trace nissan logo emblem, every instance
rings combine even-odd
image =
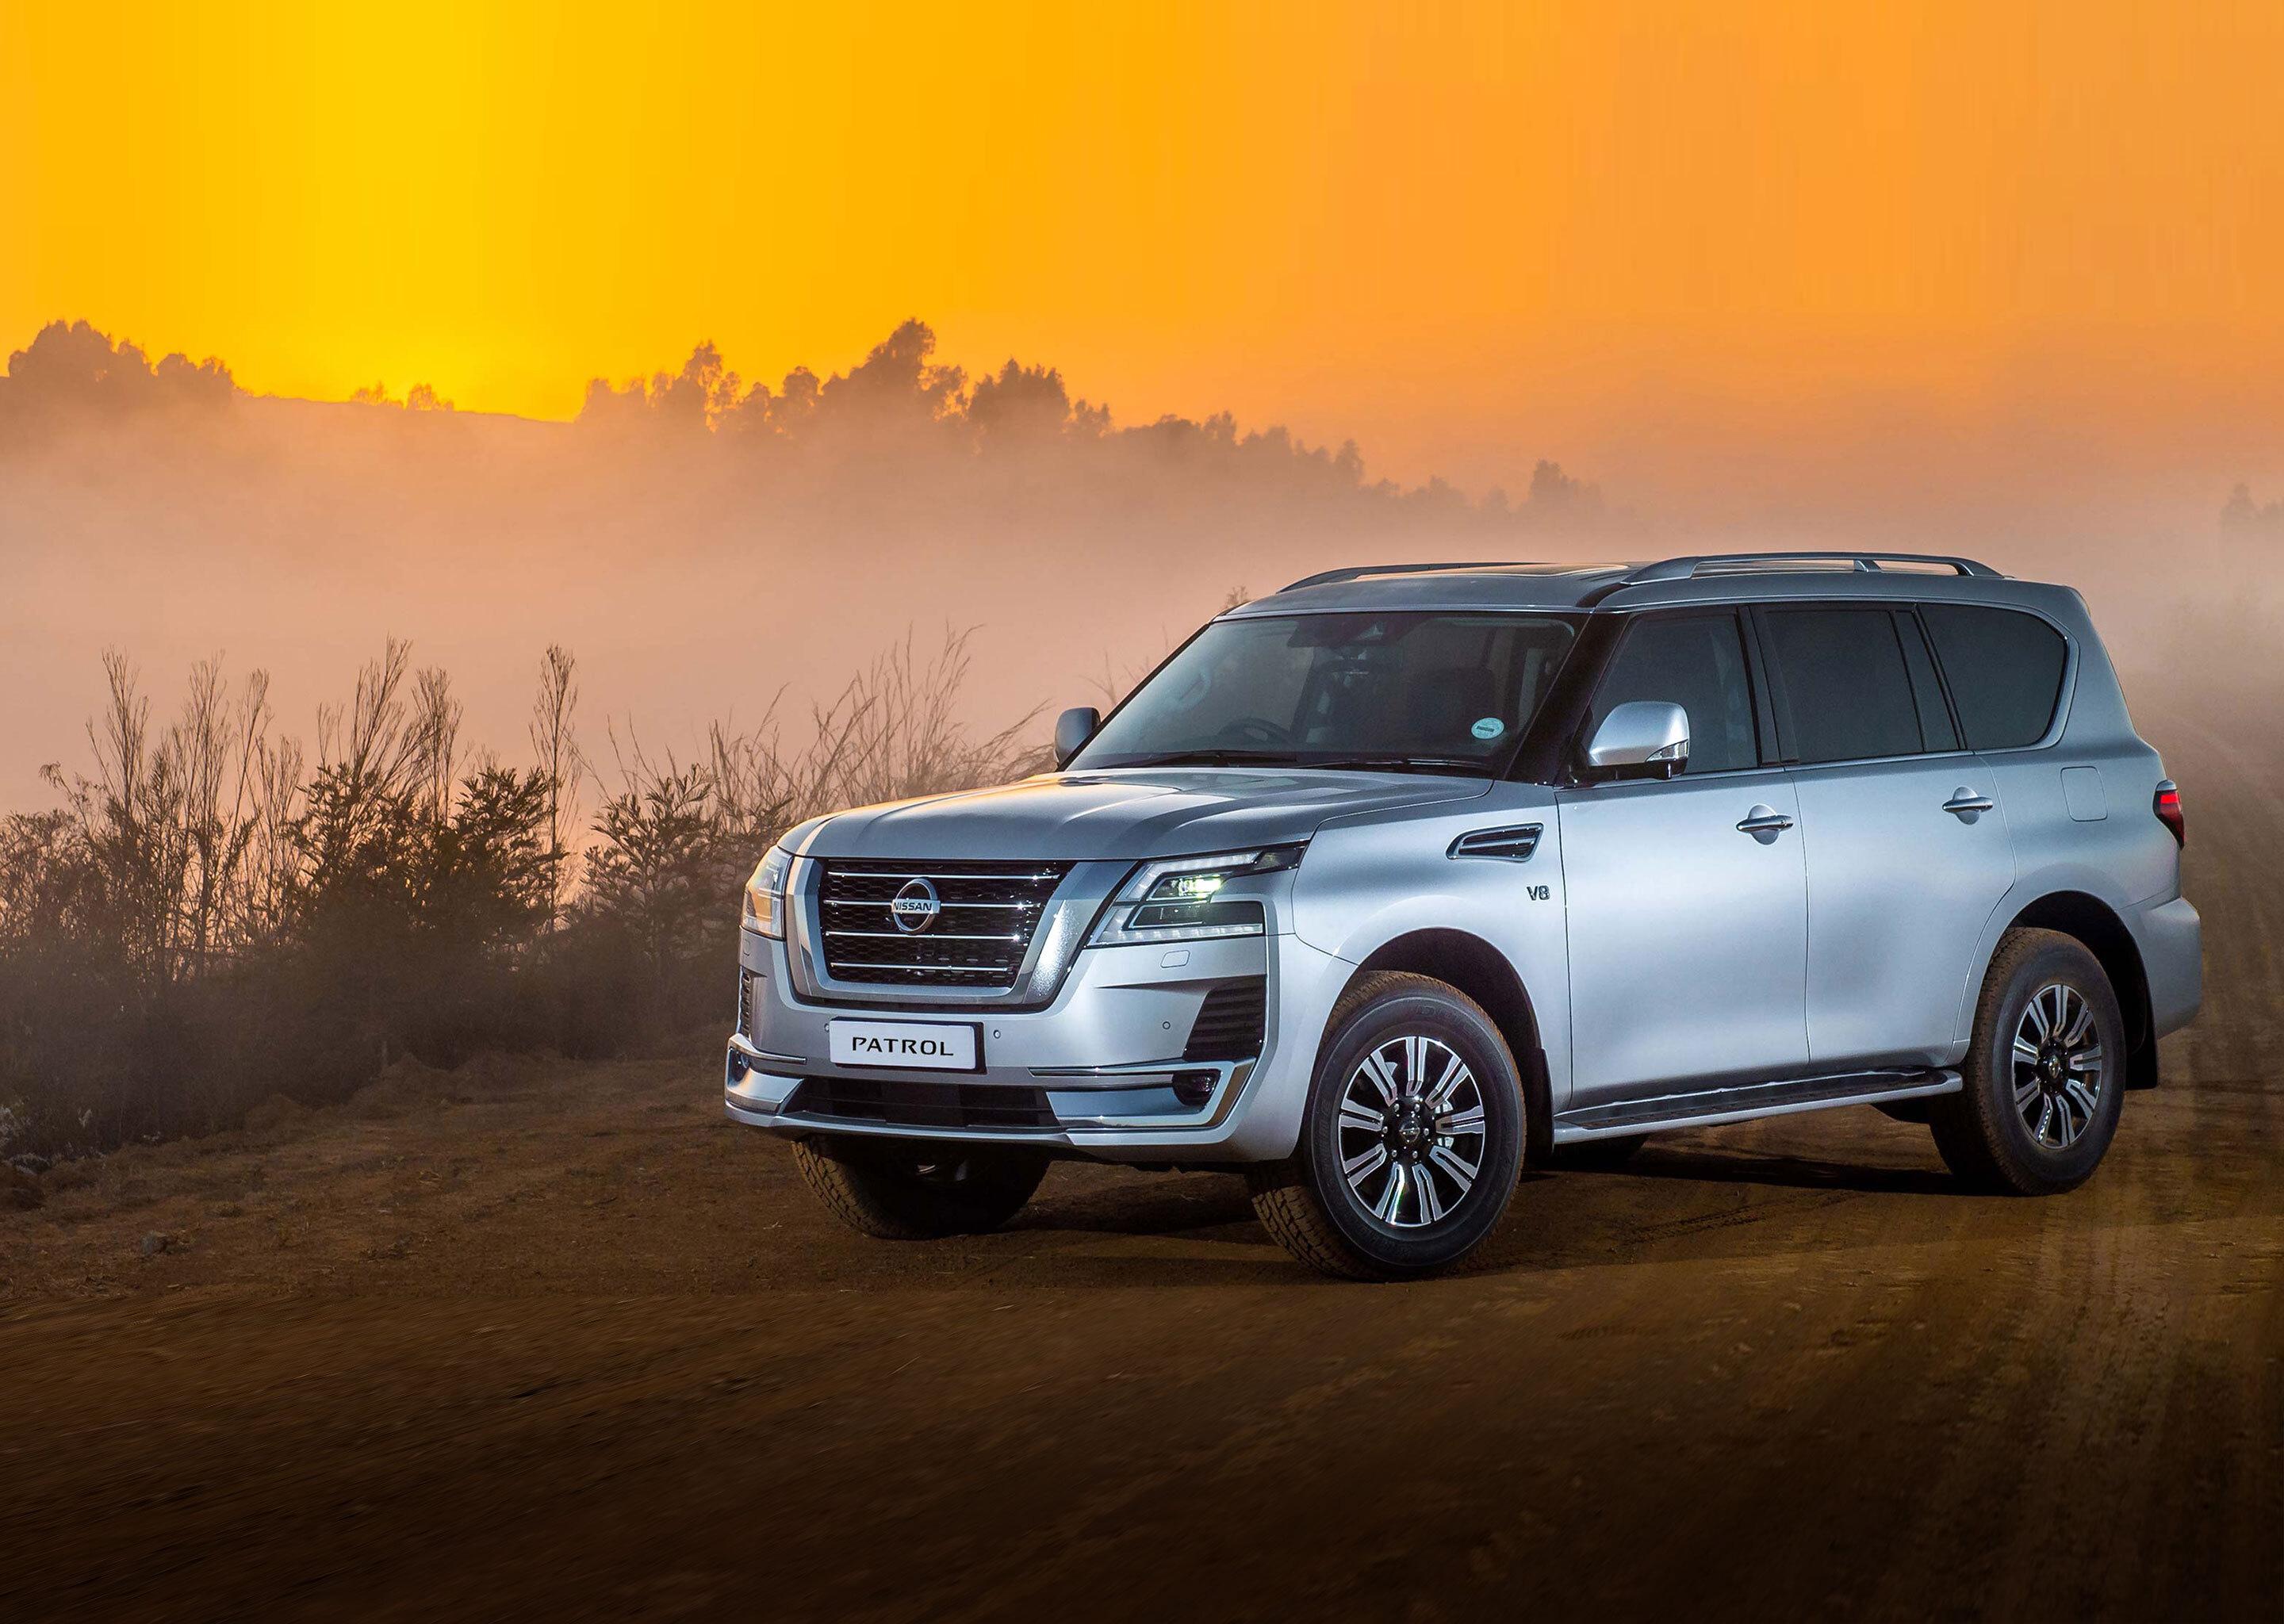
[[[892,920],[898,930],[913,933],[927,929],[941,913],[942,904],[933,884],[921,877],[908,881],[895,894],[888,905]]]

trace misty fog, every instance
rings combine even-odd
[[[2129,672],[2186,655],[2249,672],[2275,643],[2274,558],[2284,551],[2284,492],[2217,483],[2197,470],[2061,502],[2027,465],[2019,503],[1983,480],[1962,494],[1928,461],[1921,497],[1897,501],[1894,467],[1882,467],[1878,509],[1803,504],[1773,483],[1784,460],[1738,473],[1739,490],[1772,480],[1760,519],[1743,499],[1714,520],[1641,510],[1546,461],[1527,490],[1467,495],[1438,480],[1407,489],[1372,477],[1357,447],[1317,448],[1216,415],[1122,426],[1048,367],[1008,363],[973,377],[935,355],[931,332],[906,322],[848,373],[747,383],[709,344],[653,379],[591,384],[582,417],[567,425],[454,410],[426,386],[377,384],[345,403],[249,395],[220,361],[151,360],[83,324],[51,326],[12,357],[0,397],[0,808],[43,802],[43,763],[82,761],[106,648],[127,654],[163,714],[195,661],[219,654],[229,675],[265,668],[283,728],[304,734],[391,636],[454,675],[472,741],[518,760],[536,664],[551,642],[578,655],[588,727],[630,720],[649,748],[693,754],[710,721],[751,723],[783,692],[792,713],[833,693],[890,642],[974,627],[969,721],[994,728],[1040,707],[1100,701],[1225,602],[1335,564],[1412,558],[1643,557],[1719,547],[1869,545],[1975,553],[2008,572],[2046,574],[2085,589]]]

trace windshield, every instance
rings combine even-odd
[[[1072,768],[1190,764],[1292,764],[1490,774],[1506,757],[1542,700],[1575,637],[1575,625],[1563,619],[1512,614],[1411,612],[1238,618],[1210,623],[1127,700],[1071,763]]]

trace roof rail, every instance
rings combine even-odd
[[[1521,560],[1482,560],[1477,561],[1400,563],[1339,568],[1318,573],[1293,582],[1279,590],[1285,591],[1355,580],[1373,575],[1514,567]]]
[[[1705,574],[1745,574],[1814,565],[1847,564],[1854,573],[1881,574],[1887,564],[1949,566],[1959,576],[2000,578],[2000,573],[1980,562],[1956,556],[1886,552],[1806,550],[1722,554],[1678,557],[1636,567],[1620,579],[1618,586],[1688,579]]]

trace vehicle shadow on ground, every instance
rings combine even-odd
[[[1746,1183],[1787,1189],[1836,1190],[1868,1194],[1945,1195],[1962,1198],[1969,1193],[1948,1171],[1925,1168],[1897,1168],[1787,1154],[1724,1149],[1717,1151],[1652,1146],[1614,1174],[1624,1177],[1687,1181],[1699,1183]]]
[[[1503,1226],[1453,1276],[1529,1275],[1671,1255],[1661,1244],[1687,1236],[1690,1256],[1708,1261],[1744,1259],[1833,1245],[1829,1207],[1860,1198],[1904,1198],[1910,1207],[1932,1196],[1962,1197],[1944,1171],[1878,1167],[1733,1149],[1650,1150],[1624,1169],[1527,1171]],[[1126,1286],[1248,1281],[1263,1284],[1321,1283],[1321,1277],[1289,1259],[1255,1219],[1245,1183],[1235,1177],[1192,1173],[1101,1188],[1072,1183],[1047,1193],[1005,1233],[1006,1240],[1053,1247],[1036,1260],[1051,1268],[1058,1284]]]
[[[1036,1200],[1014,1223],[1016,1230],[1071,1231],[1146,1238],[1187,1236],[1207,1238],[1232,1225],[1254,1226],[1255,1221],[1247,1184],[1241,1176],[1209,1173],[1154,1175],[1146,1183],[1123,1183],[1111,1189],[1064,1189]]]
[[[1653,1196],[1642,1181],[1668,1185],[1757,1185],[1774,1189],[1846,1191],[1856,1194],[1964,1197],[1967,1193],[1947,1171],[1857,1164],[1803,1156],[1734,1149],[1652,1147],[1617,1168],[1563,1167],[1524,1172],[1519,1188],[1553,1185],[1586,1208],[1605,1208],[1616,1202],[1636,1216],[1649,1216],[1645,1208],[1663,1204],[1664,1191]],[[1202,1238],[1232,1226],[1256,1227],[1246,1184],[1240,1177],[1204,1173],[1156,1176],[1148,1186],[1128,1184],[1111,1190],[1066,1190],[1040,1198],[1015,1223],[1022,1230],[1065,1230],[1146,1238],[1191,1235]]]
[[[1976,1196],[1940,1167],[1912,1167],[1731,1144],[1683,1142],[1652,1145],[1619,1169],[1557,1168],[1525,1172],[1506,1221],[1474,1256],[1451,1272],[1455,1277],[1522,1276],[1678,1259],[1711,1263],[1891,1244],[1899,1232],[1942,1233],[1967,1207],[1996,1206],[2033,1229],[2045,1215],[2037,1205]],[[1054,1268],[1060,1284],[1119,1285],[1252,1281],[1265,1284],[1318,1283],[1321,1277],[1288,1259],[1255,1220],[1241,1179],[1192,1173],[1102,1186],[1075,1181],[1046,1193],[1010,1233],[1032,1243],[1061,1241]],[[2117,1218],[2105,1212],[2096,1222],[2104,1228]]]

